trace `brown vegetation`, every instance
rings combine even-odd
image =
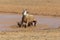
[[[60,40],[60,32],[59,31],[60,29],[55,29],[51,30],[41,30],[38,32],[26,32],[28,31],[22,32],[0,32],[0,40]]]
[[[60,3],[59,5],[60,1],[60,0],[0,0],[0,12],[10,12],[17,13],[22,14],[20,13],[24,10],[22,9],[28,9],[29,13],[39,15],[46,15],[53,16],[51,15],[56,16],[60,16]]]
[[[22,11],[23,11],[23,9],[28,9],[28,12],[32,14],[35,14],[35,15],[46,15],[47,16],[48,15],[48,16],[60,16],[60,0],[0,0],[0,14],[1,12],[4,12],[4,13],[6,12],[7,13],[9,12],[9,13],[11,12],[11,13],[17,13],[17,14],[21,14]],[[39,27],[37,26],[36,28],[33,27],[33,28],[27,28],[27,29],[21,28],[19,30],[21,30],[21,29],[23,30],[24,29],[24,31],[18,31],[18,32],[0,32],[0,40],[60,40],[60,28],[59,29],[47,29],[47,30],[39,30],[39,31],[36,31],[36,30],[38,30],[37,28]],[[45,28],[49,28],[47,26],[44,25],[43,27],[41,26],[41,28],[44,28],[45,27]],[[15,26],[14,25],[12,29],[14,28],[16,30]],[[32,31],[33,29],[36,29],[35,31]],[[28,30],[26,31],[26,30]],[[31,30],[31,31],[30,30]]]
[[[28,9],[28,12],[32,14],[41,15],[51,15],[56,16],[54,15],[60,16],[60,8],[59,10],[60,6],[56,5],[47,5],[35,6],[27,6],[15,5],[0,5],[0,12],[8,12],[15,13],[19,13],[20,14],[23,10],[24,9]]]

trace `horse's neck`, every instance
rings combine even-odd
[[[27,15],[27,11],[25,11],[23,15]]]
[[[27,14],[27,11],[24,11],[22,18],[24,19],[25,18],[30,14]]]
[[[27,11],[24,11],[23,14],[22,18],[25,19],[23,18],[27,15]]]

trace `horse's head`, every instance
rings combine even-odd
[[[28,14],[27,13],[26,9],[24,12],[24,15]]]
[[[23,10],[23,13],[22,13],[24,16],[28,14],[27,9]]]

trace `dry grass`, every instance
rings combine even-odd
[[[24,10],[22,9],[28,9],[29,13],[38,15],[42,15],[55,16],[60,16],[60,0],[0,0],[0,12],[7,12],[20,13]]]
[[[34,31],[32,30],[40,27],[37,27],[39,26],[35,27],[31,27],[23,28],[19,28],[20,30],[21,31],[9,32],[4,31],[6,32],[0,32],[0,40],[60,40],[60,28],[54,29],[47,29],[36,31],[38,30]],[[41,26],[43,26],[42,24]],[[45,25],[44,24],[44,26],[45,26]],[[15,27],[15,29],[16,29],[16,28]]]
[[[22,9],[28,9],[29,13],[33,14],[42,15],[58,15],[59,17],[60,13],[60,6],[56,5],[47,5],[35,6],[37,7],[33,6],[27,6],[15,5],[0,5],[0,12],[11,12],[16,13],[20,13],[24,10]]]
[[[60,0],[0,0],[0,12],[5,12],[3,13],[7,12],[16,13],[20,14],[23,10],[24,9],[28,9],[29,13],[37,15],[42,15],[55,16],[60,16]],[[0,40],[60,40],[60,28],[58,29],[50,29],[44,30],[34,31],[30,31],[28,30],[29,31],[25,31],[11,32],[0,32]],[[30,29],[32,28],[27,28]],[[47,28],[46,26],[45,28]],[[33,27],[32,29],[34,29]],[[37,26],[37,28],[38,28],[38,27]],[[41,26],[41,28],[42,28],[42,27]],[[35,29],[36,29],[36,28],[35,27]]]
[[[54,29],[52,30],[41,30],[38,32],[26,32],[28,31],[22,32],[0,32],[0,40],[60,40],[60,31],[59,33],[60,29]]]

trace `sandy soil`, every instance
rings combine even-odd
[[[0,32],[0,40],[60,40],[60,31],[59,33],[60,29],[52,29],[50,30],[40,30],[39,32],[35,31],[36,32],[32,31],[24,31],[22,32],[23,31],[19,32]]]
[[[21,14],[22,13],[23,9],[28,9],[28,11],[30,14],[35,14],[35,15],[53,16],[56,17],[56,16],[60,16],[60,0],[0,0],[0,12],[1,14],[6,14],[7,13],[7,14],[13,14],[14,15],[14,14]],[[27,28],[23,28],[24,27],[20,28],[14,25],[13,26],[8,26],[10,27],[9,29],[7,29],[8,30],[3,32],[3,31],[0,31],[0,40],[60,40],[60,28],[57,28],[57,29],[50,29],[50,28],[49,29],[47,25],[39,25],[35,27],[27,27]],[[42,28],[46,28],[42,30],[42,29],[38,29],[39,28],[39,26]],[[8,31],[11,27],[13,31]],[[11,23],[8,23],[8,24],[11,24]],[[18,31],[15,30],[17,29]],[[0,19],[1,20],[1,19]],[[9,20],[9,19],[8,19]],[[11,20],[11,19],[10,19]],[[1,23],[1,22],[0,22]],[[3,23],[2,23],[3,24]],[[4,23],[5,24],[5,23]],[[13,23],[12,24],[13,24]],[[2,28],[3,28],[3,27]],[[8,32],[7,31],[8,31]]]

